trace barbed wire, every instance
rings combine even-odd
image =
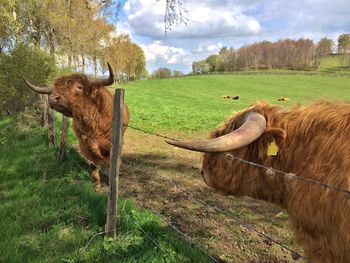
[[[202,248],[202,247],[195,243],[187,236],[186,235],[171,224],[167,222],[162,218],[160,216],[160,219],[168,225],[184,238],[186,240],[199,250],[209,258],[215,262],[219,262],[212,256]],[[160,250],[168,256],[170,257],[170,254],[163,249],[160,245],[160,244],[155,241],[136,221],[129,216],[128,215],[126,216],[130,219],[131,218],[133,223],[153,242]],[[111,232],[116,230],[115,228],[114,230],[106,231],[102,231],[97,233],[93,235],[86,245],[83,250],[86,250],[94,238],[95,238],[100,235],[106,234],[107,232]],[[79,163],[74,160],[73,159],[73,163],[75,163],[80,169],[84,170],[84,169]],[[158,215],[160,214],[158,213],[151,208],[149,207],[145,207],[150,210],[154,213]],[[122,211],[123,210],[124,214],[127,214],[123,207]],[[100,171],[100,172],[105,173],[105,171],[101,170]],[[179,185],[178,188],[180,189]]]
[[[167,224],[169,226],[179,234],[180,234],[182,238],[183,238],[189,242],[195,247],[199,250],[209,258],[215,262],[219,262],[218,263],[220,262],[217,260],[203,249],[202,247],[195,243],[187,236],[173,225],[168,222],[160,216],[160,214],[151,208],[147,206],[144,207],[150,210],[160,218],[160,220]],[[163,253],[170,257],[170,254],[162,248],[160,244],[152,238],[152,236],[137,223],[135,219],[134,219],[128,215],[127,214],[124,209],[124,206],[121,207],[123,207],[122,210],[124,215],[127,215],[127,218],[132,220],[135,225],[155,244]]]
[[[332,185],[314,180],[300,176],[298,176],[292,173],[287,173],[272,167],[267,167],[263,165],[248,161],[228,153],[222,153],[229,159],[235,159],[253,166],[266,169],[285,176],[289,179],[297,179],[305,181],[309,183],[315,184],[321,187],[322,189],[327,188],[331,190],[341,192],[345,194],[350,195],[350,191],[343,189],[337,187]],[[274,243],[279,246],[291,252],[293,260],[297,260],[301,258],[305,260],[309,260],[300,253],[292,249],[262,232],[254,228],[252,225],[245,222],[238,216],[235,216],[240,219],[239,223],[250,230],[255,232],[259,235],[264,237],[270,242]],[[161,175],[159,176],[166,179],[173,184],[184,193],[189,197],[198,202],[219,212],[224,212],[224,210],[215,206],[211,205],[200,199],[196,198],[191,194],[178,185],[172,180]],[[168,136],[150,132],[144,130],[140,128],[134,127],[129,125],[130,128],[147,134],[163,138],[168,139],[179,141],[178,139],[172,138]],[[154,213],[154,209],[148,208],[151,209]]]
[[[297,176],[296,174],[292,173],[287,173],[272,167],[267,167],[263,165],[248,161],[228,153],[222,153],[229,159],[234,159],[248,164],[254,166],[272,171],[272,173],[276,173],[280,174],[284,176],[288,179],[294,179],[304,181],[306,182],[315,184],[321,187],[322,189],[327,188],[333,191],[335,191],[343,193],[350,197],[350,191],[345,189],[339,188],[335,186],[325,183],[321,182],[301,176]]]
[[[304,181],[317,184],[323,188],[328,188],[332,190],[342,192],[350,195],[350,191],[344,190],[331,185],[295,175],[291,173],[287,173],[271,167],[268,167],[248,161],[228,153],[223,153],[227,159],[234,159],[248,164],[254,166],[270,170],[288,177],[289,179],[292,178],[304,180]],[[295,260],[302,258],[302,259],[307,260],[307,258],[298,252],[292,249],[262,232],[255,229],[252,225],[245,222],[237,215],[236,217],[240,220],[239,224],[244,227],[250,230],[267,239],[269,243],[274,243],[279,246],[287,250],[292,253],[292,258]],[[171,183],[181,191],[187,196],[192,199],[200,203],[205,206],[210,208],[223,214],[224,210],[213,205],[209,204],[204,201],[200,199],[195,197],[172,180],[168,178],[161,175],[159,176],[167,180]],[[211,259],[215,261],[215,262],[219,262],[208,253],[204,249],[197,245],[188,237],[182,232],[174,226],[166,221],[161,217],[159,218],[166,223],[172,228],[186,240],[199,249]],[[168,136],[144,130],[140,128],[128,125],[127,127],[140,132],[150,135],[159,137],[165,139],[169,139],[179,141],[179,140]],[[160,247],[144,229],[133,220],[134,224],[146,235],[150,238],[155,245],[165,253],[167,253]],[[92,239],[99,235],[103,234],[106,232],[101,232],[94,235],[87,245],[88,246]],[[158,215],[162,215],[155,211],[151,207],[146,207],[154,213]],[[82,167],[78,163],[74,161],[80,168]],[[100,170],[101,172],[106,174],[105,172]]]
[[[192,245],[198,249],[209,258],[213,261],[219,263],[220,261],[218,260],[207,252],[206,252],[204,248],[198,244],[197,244],[189,237],[176,227],[164,219],[162,214],[156,211],[150,207],[149,206],[145,206],[146,208],[150,210],[159,217],[161,221],[162,221],[169,226],[181,236]]]
[[[262,232],[253,227],[252,225],[244,221],[243,220],[239,215],[235,215],[237,216],[235,217],[239,219],[239,225],[245,227],[251,231],[252,231],[265,238],[270,242],[267,243],[274,243],[283,248],[291,252],[292,257],[295,261],[301,258],[305,260],[307,260],[307,258],[300,253],[292,249]],[[173,184],[181,191],[187,196],[196,201],[199,203],[203,204],[204,206],[209,207],[218,212],[223,213],[225,212],[224,209],[218,207],[207,203],[204,201],[200,199],[195,197],[181,187],[172,180],[168,178],[161,175],[159,176],[169,181]],[[153,211],[150,207],[149,209]]]
[[[127,128],[128,127],[134,130],[140,131],[140,132],[151,135],[166,139],[170,139],[172,140],[179,141],[179,139],[172,138],[165,135],[159,134],[160,133],[155,133],[143,130],[143,129],[129,125],[124,125],[126,124],[122,125]]]
[[[152,236],[145,231],[136,221],[137,220],[135,220],[128,215],[127,214],[124,209],[124,214],[128,216],[127,217],[133,221],[133,222],[141,232],[143,232],[152,242],[154,244],[165,254],[170,257],[170,254],[162,248],[160,244],[152,238]]]
[[[327,188],[333,191],[337,191],[346,194],[349,198],[350,196],[350,191],[336,186],[321,182],[308,178],[301,176],[297,176],[296,174],[292,173],[287,173],[272,167],[269,167],[249,161],[243,159],[236,156],[232,154],[226,153],[220,153],[226,156],[226,158],[230,159],[234,159],[248,164],[254,166],[268,170],[270,170],[273,172],[280,174],[284,176],[288,179],[292,179],[301,180],[306,182],[315,184],[321,187],[321,189]],[[163,138],[178,141],[180,140],[173,138],[163,135],[158,134],[143,130],[143,129],[127,125],[127,127],[131,127],[130,128],[144,133]]]

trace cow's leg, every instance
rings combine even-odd
[[[93,140],[89,138],[84,135],[82,135],[82,139],[89,150],[94,156],[96,158],[100,159],[104,159],[104,157],[101,152],[99,144],[97,143]]]
[[[92,178],[95,184],[95,188],[96,190],[100,188],[101,186],[101,180],[100,178],[98,166],[94,165],[96,164],[90,163],[90,166],[92,170],[91,175]]]
[[[98,166],[100,165],[101,160],[95,156],[93,152],[87,147],[86,143],[82,140],[78,140],[79,144],[79,147],[81,155],[86,158],[91,169],[92,169],[91,173],[91,177],[93,180],[95,185],[95,189],[96,189],[100,188],[101,184],[101,183]]]

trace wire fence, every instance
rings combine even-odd
[[[330,72],[326,72],[304,71],[295,70],[277,71],[271,71],[263,70],[253,71],[255,70],[250,71],[246,71],[242,70],[243,71],[221,72],[210,72],[199,74],[188,74],[184,76],[188,76],[209,75],[235,75],[239,76],[252,75],[260,75],[282,76],[311,76],[332,77],[342,77],[349,78],[350,76],[350,75],[349,71],[345,71],[341,72],[342,71]]]
[[[220,153],[224,155],[225,155],[227,159],[232,160],[237,160],[246,164],[260,168],[268,170],[274,174],[279,174],[285,176],[287,180],[299,180],[314,184],[318,186],[322,189],[327,189],[345,194],[346,196],[350,198],[350,191],[346,189],[340,188],[337,186],[332,185],[301,176],[297,176],[297,175],[293,173],[289,173],[276,169],[272,167],[269,167],[249,161],[238,157],[232,154],[226,153]],[[169,137],[169,136],[159,134],[150,132],[137,127],[135,127],[128,125],[127,127],[144,133],[162,138],[167,139],[178,141],[180,141],[178,139]]]
[[[276,244],[278,246],[291,252],[291,255],[294,260],[302,259],[306,260],[308,259],[299,252],[292,249],[259,230],[250,224],[246,222],[238,215],[236,215],[237,222],[243,227],[258,234],[259,236],[263,237],[267,240],[269,244],[272,243]],[[210,208],[217,212],[222,213],[224,212],[224,210],[216,206],[209,204],[201,199],[195,197],[189,192],[175,182],[171,179],[162,175],[158,176],[174,185],[178,189],[182,192],[189,198],[201,204],[206,207]],[[128,125],[128,127],[134,130],[150,135],[158,137],[165,139],[169,139],[178,141],[178,139],[174,138],[164,135],[147,131],[140,128]],[[228,154],[224,153],[231,158],[236,158],[240,161],[243,161],[251,165],[255,165],[259,167],[262,167],[266,169],[272,169],[271,167],[267,167],[247,161],[234,156],[232,154]],[[186,236],[180,231],[175,231],[180,233],[184,236],[185,240],[189,241],[192,245],[193,243],[190,238]],[[152,210],[156,214],[160,215],[159,213],[155,212],[152,208],[148,207],[148,209]],[[283,173],[289,176],[291,174]],[[276,170],[277,173],[282,171]],[[175,226],[170,226],[173,228]],[[309,180],[312,181],[314,180]]]
[[[268,170],[271,174],[279,174],[283,176],[288,180],[301,180],[308,183],[316,185],[322,189],[327,189],[341,193],[342,193],[350,197],[350,191],[328,184],[307,178],[299,176],[295,174],[286,172],[249,161],[228,153],[221,153],[229,160],[236,160],[245,163],[249,165]],[[269,244],[273,243],[282,248],[289,251],[294,260],[302,259],[307,260],[307,258],[300,253],[278,241],[263,232],[258,230],[252,225],[241,218],[238,213],[235,219],[241,226],[253,232],[266,239]],[[213,262],[222,262],[209,253],[201,246],[194,241],[175,226],[171,224],[164,219],[162,214],[149,207],[145,207],[159,216],[161,220],[174,230],[179,236],[190,243],[208,257]],[[217,212],[222,213],[226,212],[223,209],[211,204],[209,204],[201,199],[194,196],[188,191],[178,184],[172,179],[162,175],[158,175],[162,179],[169,182],[182,192],[189,198],[206,207],[212,209]],[[178,141],[178,139],[157,133],[150,132],[140,128],[128,125],[129,128],[143,133],[165,139],[169,139]],[[146,232],[135,220],[132,220],[135,225],[166,255],[170,255],[161,246],[158,242],[153,239],[151,235]],[[106,232],[99,232],[93,236],[86,246],[87,247],[96,236],[104,234]],[[77,163],[80,168],[81,166]]]

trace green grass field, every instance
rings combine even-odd
[[[218,75],[216,76],[197,76],[159,80],[137,81],[124,86],[126,90],[126,100],[131,110],[131,125],[151,131],[180,131],[185,132],[208,131],[214,128],[232,113],[240,110],[259,100],[263,100],[288,107],[299,103],[303,104],[322,99],[350,100],[350,78],[343,78],[312,76],[263,76],[259,75],[245,76]],[[240,95],[240,100],[221,99],[225,95]],[[278,97],[286,97],[291,99],[287,102],[277,102]]]
[[[150,212],[140,209],[130,199],[121,199],[119,206],[122,210],[119,225],[121,230],[116,241],[105,240],[97,235],[87,247],[88,242],[97,233],[103,231],[105,222],[107,198],[105,194],[94,192],[89,175],[89,170],[83,159],[71,147],[67,151],[67,159],[62,163],[57,163],[54,158],[54,149],[47,149],[45,131],[39,128],[23,126],[26,129],[18,129],[18,125],[9,119],[2,119],[0,126],[0,262],[206,262],[207,258],[162,225],[158,218]],[[138,81],[126,85],[126,99],[131,112],[131,125],[150,131],[160,131],[165,134],[174,132],[186,134],[209,131],[215,127],[232,113],[245,107],[258,100],[265,100],[288,107],[296,103],[306,103],[319,99],[327,99],[350,100],[350,78],[283,76],[198,76],[160,80]],[[168,254],[167,256],[138,228],[134,222],[143,227],[151,237],[157,241]],[[240,95],[240,100],[223,100],[222,95]],[[277,97],[287,97],[291,100],[287,102],[276,102]],[[70,130],[69,144],[75,143],[75,137]]]

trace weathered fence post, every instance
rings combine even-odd
[[[59,150],[56,158],[58,161],[62,161],[64,157],[65,149],[66,142],[67,140],[69,125],[69,121],[68,117],[63,115],[62,120],[61,137]]]
[[[48,112],[49,108],[48,101],[48,95],[40,94],[40,100],[42,104],[43,112],[41,123],[41,126],[45,128],[48,127]]]
[[[55,136],[54,117],[54,113],[50,108],[48,95],[44,95],[40,97],[43,102],[43,111],[42,126],[48,129],[48,145],[49,147],[53,147],[55,144]]]
[[[124,100],[124,89],[117,89],[114,97],[113,108],[112,131],[111,137],[110,156],[109,186],[108,200],[107,215],[106,226],[105,224],[106,237],[116,237],[116,217],[118,197],[118,184],[121,159],[122,138],[123,124]]]

